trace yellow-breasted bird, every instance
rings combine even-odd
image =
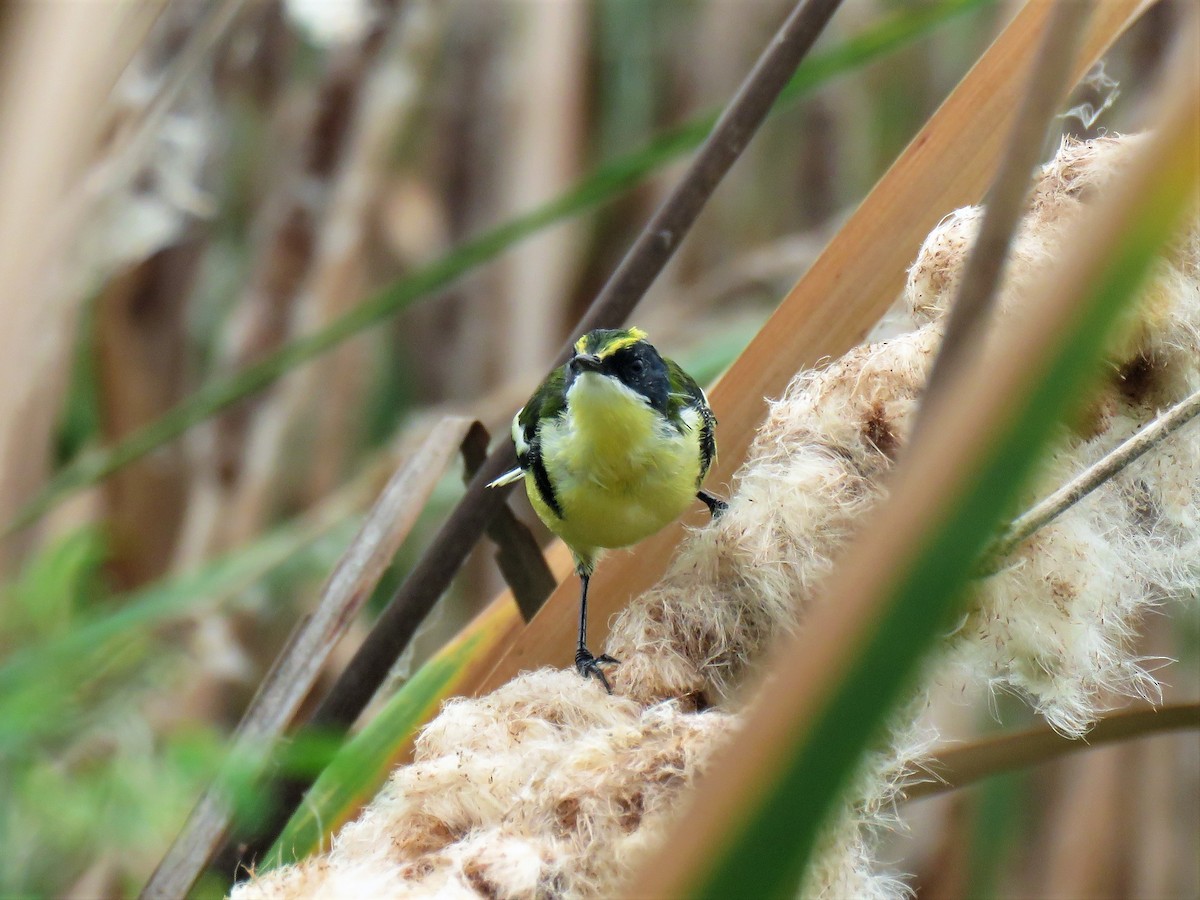
[[[678,364],[661,356],[642,330],[597,329],[576,341],[572,358],[549,374],[513,421],[512,434],[520,466],[490,483],[493,488],[523,479],[533,508],[549,529],[565,541],[573,554],[581,584],[579,635],[574,664],[583,677],[594,675],[612,692],[600,664],[620,662],[607,655],[595,657],[586,646],[588,584],[601,549],[629,546],[654,533],[680,516],[696,498],[704,502],[715,517],[726,504],[699,488],[716,455],[715,419],[702,389]]]

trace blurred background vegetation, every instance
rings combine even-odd
[[[0,272],[7,286],[0,298],[0,521],[11,524],[53,483],[72,485],[28,527],[5,533],[0,558],[0,896],[126,896],[137,892],[218,764],[226,737],[389,474],[444,413],[468,413],[500,436],[672,180],[711,113],[727,100],[791,4],[785,0],[518,0],[430,3],[413,0],[280,0],[101,4],[100,28],[68,22],[75,4],[25,0],[0,11],[0,163]],[[1013,3],[846,0],[813,55],[826,65],[764,125],[634,319],[705,384],[716,377],[1010,16]],[[1070,762],[932,803],[894,853],[923,896],[1039,893],[1057,851],[1040,840],[1067,800],[1136,804],[1136,791],[1110,767],[1079,788],[1080,766]],[[354,312],[399,309],[320,356],[99,481],[60,476],[226,377]],[[1169,5],[1144,17],[1075,101],[1106,109],[1098,120],[1066,119],[1063,128],[1081,135],[1127,122],[1175,21]],[[397,684],[502,588],[490,546],[480,546],[397,669]],[[461,472],[449,473],[334,661],[340,667],[461,490]],[[1170,752],[1170,767],[1184,780],[1179,809],[1162,812],[1160,838],[1172,847],[1197,833],[1195,739]],[[72,108],[54,74],[72,69],[71,35],[85,27]],[[296,745],[287,764],[310,771],[324,759],[321,746]],[[992,710],[958,710],[963,734],[990,727]],[[1157,636],[1161,656],[1181,656],[1177,634]],[[28,200],[18,189],[41,178],[54,189]]]

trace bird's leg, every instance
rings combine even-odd
[[[703,502],[709,508],[710,514],[714,519],[720,517],[728,508],[727,502],[703,490],[697,491],[697,498]]]
[[[612,693],[611,687],[601,668],[601,664],[616,664],[620,662],[606,654],[596,657],[586,648],[587,618],[587,597],[590,575],[582,570],[577,571],[581,582],[580,616],[578,645],[575,655],[575,665],[579,674],[585,678],[594,675],[600,680],[608,693]]]

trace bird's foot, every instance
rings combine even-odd
[[[575,666],[579,674],[585,678],[595,675],[601,682],[608,693],[612,693],[611,687],[604,673],[600,667],[603,664],[620,664],[618,660],[606,654],[596,657],[584,646],[580,645],[575,654]]]
[[[698,491],[697,496],[708,508],[713,519],[719,518],[728,508],[728,502],[705,491]]]

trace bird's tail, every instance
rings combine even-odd
[[[504,486],[515,482],[519,480],[523,477],[524,473],[521,468],[514,468],[494,480],[487,485],[488,488],[494,488]]]

